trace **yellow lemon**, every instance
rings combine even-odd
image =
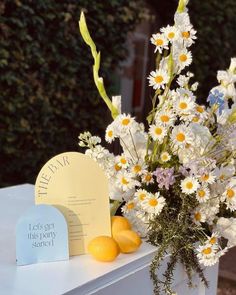
[[[110,262],[114,260],[118,255],[120,251],[119,252],[119,247],[114,239],[108,236],[98,236],[89,242],[88,247],[88,251],[96,260],[104,262]]]
[[[114,235],[114,238],[118,244],[121,252],[124,253],[131,253],[136,251],[140,246],[142,242],[142,241],[138,234],[135,232],[131,230],[122,230],[124,231],[120,231]]]
[[[120,231],[125,230],[129,230],[131,229],[131,225],[127,218],[120,216],[113,216],[111,219],[111,224],[112,236],[113,236]]]

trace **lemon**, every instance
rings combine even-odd
[[[113,216],[111,219],[111,224],[112,236],[113,236],[120,231],[125,230],[129,230],[131,229],[131,225],[127,218],[120,216]]]
[[[89,242],[88,247],[88,251],[96,260],[104,262],[110,262],[114,260],[118,255],[120,251],[119,252],[119,247],[114,239],[108,236],[98,236]]]
[[[131,230],[125,230],[117,232],[114,236],[114,238],[119,246],[121,252],[124,253],[131,253],[136,251],[140,246],[142,242],[142,241],[138,234],[135,232]]]

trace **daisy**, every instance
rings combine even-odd
[[[129,213],[135,209],[135,205],[136,205],[134,201],[131,200],[125,203],[125,204],[121,209],[122,212],[127,214],[128,213]]]
[[[166,202],[164,197],[160,196],[160,192],[158,192],[154,194],[149,194],[147,198],[144,199],[141,203],[142,206],[145,211],[150,214],[160,214]]]
[[[160,70],[152,71],[150,74],[148,78],[149,80],[149,86],[152,86],[156,91],[156,89],[160,89],[165,87],[165,84],[167,84],[169,80],[168,72],[162,69],[158,69]]]
[[[179,52],[175,53],[174,58],[177,65],[179,66],[180,70],[184,69],[185,67],[190,65],[192,62],[192,56],[191,52],[186,50],[187,49],[182,49],[184,50],[178,51]]]
[[[119,172],[117,176],[117,180],[116,182],[117,186],[123,190],[123,191],[127,191],[132,189],[136,187],[134,186],[139,186],[140,184],[137,180],[133,179],[132,175],[125,171],[123,172]]]
[[[210,244],[206,244],[202,246],[197,247],[199,248],[197,250],[199,253],[197,255],[199,262],[206,266],[210,266],[214,264],[218,261],[218,257],[216,254],[218,248],[217,247]]]
[[[186,27],[180,28],[180,35],[183,41],[184,41],[184,45],[187,47],[189,47],[194,43],[195,43],[196,38],[197,40],[196,33],[197,33],[196,30],[193,29],[192,26],[187,26],[189,27],[184,26]]]
[[[177,125],[179,126],[175,126],[172,131],[171,138],[175,146],[180,147],[184,147],[188,144],[193,144],[193,136],[190,131],[188,127],[185,125]]]
[[[175,41],[179,38],[179,33],[178,29],[174,26],[172,26],[168,25],[168,26],[161,29],[161,33],[162,31],[166,37],[171,43]]]
[[[203,183],[212,184],[215,182],[216,178],[216,177],[213,172],[211,172],[201,175],[199,180]]]
[[[160,156],[160,160],[163,162],[168,162],[171,158],[171,156],[168,152],[164,151],[166,152],[162,152]]]
[[[151,125],[149,129],[149,133],[151,136],[153,140],[157,140],[161,143],[166,135],[167,135],[167,131],[163,126],[159,125],[160,126],[156,125]]]
[[[155,116],[155,120],[156,124],[161,124],[163,126],[173,126],[173,125],[175,121],[175,116],[173,112],[169,110],[164,110],[160,112],[157,112]]]
[[[192,98],[185,96],[186,97],[181,97],[176,100],[174,104],[175,109],[176,113],[180,115],[184,114],[188,114],[194,111],[195,107],[195,103]]]
[[[233,185],[229,184],[226,189],[224,193],[223,192],[223,197],[224,197],[227,208],[228,209],[232,210],[230,211],[235,211],[236,209],[236,186],[231,186]]]
[[[209,199],[210,195],[210,191],[208,187],[206,186],[202,186],[197,190],[196,195],[196,197],[200,204],[201,203],[205,202]]]
[[[114,128],[112,124],[111,124],[107,127],[105,135],[105,140],[109,143],[111,143],[115,138],[115,133]]]
[[[158,50],[160,54],[162,53],[163,49],[168,49],[168,41],[165,36],[164,34],[156,33],[158,34],[153,34],[150,40],[152,41],[150,42],[156,46],[155,49],[154,53],[155,52]]]
[[[139,175],[143,174],[147,167],[145,164],[146,163],[137,162],[139,163],[134,164],[131,168],[131,172],[135,175]]]
[[[128,159],[124,156],[126,155],[122,155],[118,157],[118,165],[122,168],[127,168],[129,165]]]
[[[118,116],[117,116],[114,122],[115,125],[119,131],[123,134],[125,133],[125,134],[129,132],[134,124],[134,118],[132,118],[130,114],[126,115],[127,114],[122,114]]]
[[[190,177],[187,177],[183,180],[181,182],[181,189],[183,193],[187,194],[191,194],[195,192],[196,192],[199,187],[199,183],[197,179],[193,177],[189,176]]]
[[[195,224],[199,225],[204,222],[206,221],[206,216],[203,211],[202,211],[198,208],[196,208],[192,214],[192,218]]]
[[[215,232],[213,232],[211,236],[211,237],[208,238],[207,243],[208,244],[213,245],[217,245],[219,236],[219,234]]]
[[[146,184],[147,185],[153,183],[154,183],[154,181],[153,176],[151,172],[146,171],[142,176],[142,182]]]
[[[139,201],[140,202],[144,201],[144,199],[146,199],[149,194],[146,190],[142,189],[140,189],[136,191],[134,197],[135,195],[135,200]]]

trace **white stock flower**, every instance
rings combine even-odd
[[[228,245],[226,246],[231,247],[236,246],[236,218],[230,217],[232,218],[228,218],[220,217],[217,222],[216,228],[219,232],[221,236],[228,240]]]

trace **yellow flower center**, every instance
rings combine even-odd
[[[197,106],[196,108],[197,112],[202,113],[204,112],[204,108],[201,106]]]
[[[130,123],[130,119],[128,118],[126,118],[122,120],[122,125],[126,126]]]
[[[226,193],[228,198],[233,198],[235,194],[234,190],[230,189],[227,189],[227,193]]]
[[[207,174],[204,175],[200,178],[204,181],[207,181],[209,179],[209,175]]]
[[[169,39],[173,39],[175,37],[175,33],[174,32],[170,32],[169,34],[168,32],[168,37]]]
[[[133,202],[131,202],[127,204],[127,208],[128,210],[132,210],[134,207],[135,206]]]
[[[157,46],[162,46],[164,43],[163,39],[156,39],[155,43],[156,43]]]
[[[150,206],[154,207],[158,205],[158,201],[155,199],[150,199],[148,203],[149,203]]]
[[[216,237],[212,237],[209,241],[211,245],[212,243],[212,245],[216,243],[217,240]]]
[[[198,196],[202,198],[205,197],[206,194],[204,190],[199,190],[198,192]]]
[[[209,247],[207,248],[206,248],[203,250],[202,251],[203,254],[208,255],[212,253],[212,249]]]
[[[188,105],[187,104],[186,102],[181,102],[179,105],[180,109],[186,109]]]
[[[185,139],[185,135],[182,133],[178,133],[176,136],[176,140],[180,142],[183,142]]]
[[[179,60],[182,62],[186,62],[187,60],[187,55],[186,54],[182,54],[179,56]]]
[[[168,115],[162,115],[160,118],[163,123],[165,123],[169,122],[170,118]]]
[[[159,84],[163,82],[164,79],[163,76],[159,75],[155,77],[155,82]]]
[[[122,170],[121,169],[121,167],[117,164],[116,163],[114,167],[116,171]]]
[[[200,221],[201,220],[201,216],[200,212],[196,212],[194,215],[196,221]]]
[[[192,122],[198,123],[197,122],[199,121],[199,117],[195,116],[194,118],[193,116]]]
[[[145,181],[149,182],[149,180],[150,182],[152,178],[151,174],[147,174],[145,177]]]
[[[182,37],[187,39],[188,38],[190,37],[190,33],[188,31],[184,31],[183,33],[182,31]]]
[[[191,182],[187,182],[186,185],[187,190],[188,189],[192,189],[193,187],[193,183]]]
[[[142,201],[146,198],[146,194],[142,193],[139,195],[139,199]]]
[[[139,173],[141,170],[141,166],[139,165],[135,165],[133,168],[134,173]]]
[[[155,134],[157,135],[161,135],[162,133],[162,129],[160,127],[156,127],[155,130]]]
[[[128,161],[124,158],[121,158],[120,161],[122,164],[126,164],[127,162]]]
[[[224,180],[225,179],[225,175],[223,174],[221,174],[219,178],[220,180]]]
[[[107,137],[112,137],[113,135],[113,131],[111,130],[109,130],[107,134],[109,136]]]
[[[164,161],[168,160],[168,155],[167,154],[163,154],[162,157],[163,162]]]
[[[125,177],[122,177],[121,181],[123,185],[127,185],[129,183]]]

